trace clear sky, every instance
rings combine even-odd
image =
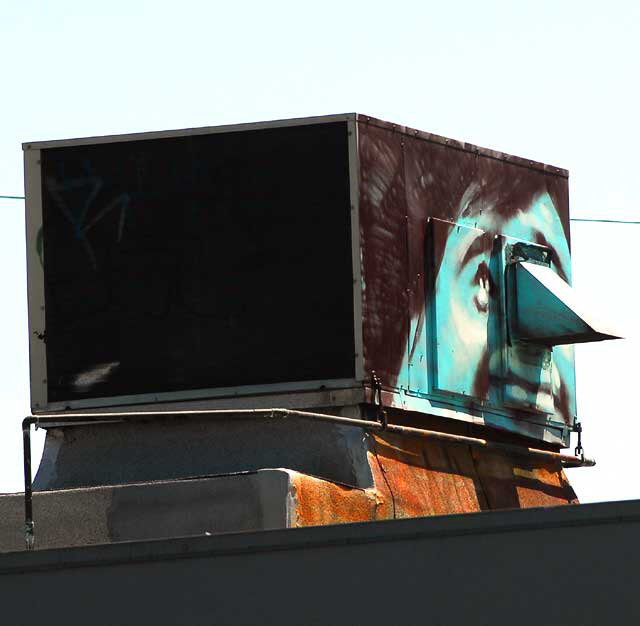
[[[606,2],[572,1],[396,2],[245,2],[112,0],[102,3],[73,0],[0,0],[0,112],[0,195],[23,195],[21,143],[27,141],[200,126],[355,111],[570,169],[571,216],[640,221],[639,121],[640,2],[610,0]],[[573,222],[572,227],[574,286],[594,299],[623,327],[628,340],[580,346],[577,351],[578,407],[587,454],[598,460],[596,468],[571,470],[568,476],[583,502],[640,497],[635,451],[640,435],[637,363],[639,339],[637,257],[640,226]],[[0,393],[3,409],[0,421],[0,492],[22,490],[22,456],[20,422],[29,411],[24,224],[22,201],[0,199],[0,276],[4,303],[0,315]]]

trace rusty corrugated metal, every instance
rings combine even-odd
[[[385,470],[385,478],[394,496],[397,517],[471,512],[490,509],[523,508],[576,503],[577,499],[559,463],[493,452],[468,446],[458,446],[442,443],[409,439],[389,434],[377,434],[373,437],[376,456]]]
[[[374,484],[371,489],[359,489],[336,484],[315,477],[294,473],[296,509],[295,525],[306,526],[465,513],[487,510],[552,506],[578,503],[577,497],[569,484],[559,463],[493,452],[469,446],[455,445],[383,433],[370,436],[370,450],[368,457]]]
[[[449,446],[436,443],[414,440],[386,434],[373,436],[373,448],[393,497],[395,508],[395,517],[410,517],[479,511],[485,508],[481,491],[474,484],[475,478],[470,460],[463,446]]]
[[[561,467],[554,462],[547,462],[540,460],[534,463],[524,457],[509,457],[474,448],[471,452],[490,509],[519,508],[526,508],[578,503],[577,498]]]
[[[387,513],[384,500],[375,489],[359,489],[337,484],[311,476],[292,472],[292,480],[295,492],[295,512],[292,523],[296,526],[309,526],[370,521],[380,519],[388,519],[392,517]]]

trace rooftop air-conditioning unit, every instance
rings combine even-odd
[[[488,425],[556,443],[565,443],[575,415],[574,357],[571,342],[611,337],[562,299],[571,281],[567,171],[354,114],[185,130],[25,144],[32,407],[33,413],[146,406],[229,408],[253,406],[331,407],[374,404],[374,380],[380,380],[382,402],[398,409]]]

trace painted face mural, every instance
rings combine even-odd
[[[513,408],[551,414],[558,408],[569,417],[561,379],[573,377],[572,348],[563,346],[555,348],[552,360],[550,350],[544,346],[517,343],[509,340],[505,314],[505,287],[504,273],[510,246],[519,241],[541,245],[550,250],[555,269],[566,281],[569,277],[570,258],[568,246],[557,211],[549,194],[545,191],[532,198],[529,204],[509,213],[505,218],[487,204],[474,205],[474,198],[479,192],[473,183],[465,192],[456,225],[433,219],[432,236],[435,247],[444,240],[444,249],[436,275],[433,296],[433,311],[436,346],[435,389],[495,403],[502,401]]]
[[[556,438],[564,425],[573,422],[575,389],[572,346],[519,345],[508,333],[505,272],[513,245],[521,241],[548,251],[552,270],[569,283],[570,261],[568,234],[568,189],[566,172],[464,144],[371,124],[359,126],[362,198],[361,223],[365,298],[363,303],[365,371],[376,370],[386,387],[405,393],[394,401],[402,408],[464,419],[472,413],[486,423],[539,438],[550,423]]]

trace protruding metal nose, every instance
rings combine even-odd
[[[580,343],[622,338],[620,334],[594,315],[587,303],[581,300],[572,287],[561,278],[549,267],[525,261],[519,261],[511,265],[508,270],[511,274],[508,278],[510,307],[509,312],[510,329],[513,339],[551,346],[555,345]]]

